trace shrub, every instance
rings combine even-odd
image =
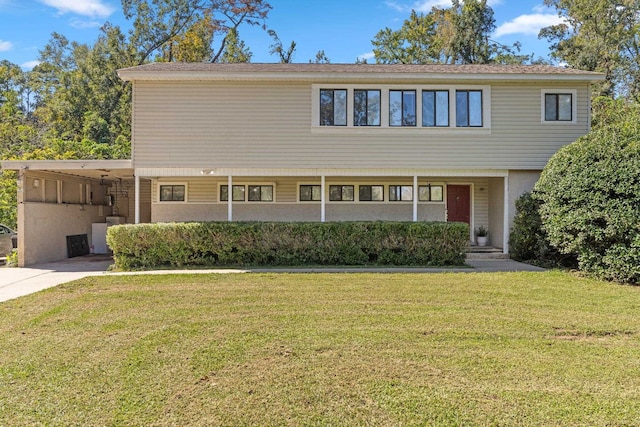
[[[139,268],[197,266],[249,266],[336,265],[410,265],[433,266],[460,265],[464,264],[464,251],[468,240],[469,230],[466,224],[454,223],[356,222],[309,223],[211,222],[193,222],[128,225],[109,227],[107,240],[113,251],[116,268],[123,269]]]
[[[628,120],[621,120],[613,125],[596,130],[560,150],[551,158],[535,188],[534,194],[542,201],[540,212],[543,224],[551,243],[566,254],[575,254],[578,258],[580,269],[596,277],[622,282],[640,283],[640,124],[638,118],[630,114]]]
[[[515,203],[516,211],[512,228],[509,240],[510,255],[513,259],[545,267],[576,267],[577,261],[574,256],[562,254],[550,244],[547,234],[542,225],[542,220],[539,211],[541,202],[537,199],[533,197],[531,193],[527,192],[520,196]]]

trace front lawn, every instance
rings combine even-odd
[[[541,273],[451,274],[269,274],[122,276],[89,278],[0,305],[0,425],[301,425],[542,425],[637,425],[640,414],[640,289],[573,277],[563,272]]]

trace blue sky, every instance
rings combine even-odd
[[[287,47],[293,39],[298,44],[293,62],[307,62],[314,57],[318,50],[323,50],[333,63],[353,63],[359,57],[371,57],[371,41],[379,30],[388,27],[398,29],[413,9],[427,13],[433,5],[450,6],[450,0],[269,0],[273,8],[267,21],[268,27],[274,29]],[[36,62],[39,52],[48,41],[52,32],[61,33],[71,40],[83,43],[93,43],[98,35],[100,26],[108,21],[128,30],[129,24],[122,14],[120,0],[0,0],[0,60],[6,59],[29,70]],[[540,27],[558,23],[559,19],[555,11],[544,7],[543,0],[488,0],[494,10],[497,28],[493,38],[501,43],[511,44],[518,39],[522,44],[522,53],[545,57],[549,54],[547,41],[536,39]],[[278,59],[268,52],[272,41],[262,29],[245,27],[240,30],[241,37],[254,54],[251,62],[274,62]]]

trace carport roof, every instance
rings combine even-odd
[[[22,170],[43,171],[71,175],[98,180],[101,179],[132,179],[134,175],[133,163],[132,160],[6,160],[0,162],[0,166],[5,170]]]

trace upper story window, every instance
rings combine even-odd
[[[312,84],[312,132],[325,133],[353,132],[362,134],[373,133],[444,133],[452,131],[459,133],[477,132],[476,128],[491,130],[491,85],[450,84],[381,84],[377,86],[369,84],[351,84],[328,89],[324,84]],[[543,106],[542,117],[543,122],[545,110]],[[555,92],[572,92],[563,90]],[[575,120],[575,104],[573,116]],[[573,99],[575,103],[575,93]]]
[[[366,90],[356,89],[354,92],[354,111],[353,126],[380,126],[381,96],[381,90]]]
[[[347,89],[320,89],[320,126],[347,126]]]
[[[186,199],[186,185],[182,184],[179,185],[170,184],[166,185],[159,185],[159,200],[162,202],[169,202],[167,201],[177,202],[175,201],[184,202]]]
[[[449,90],[423,90],[422,95],[422,127],[449,127]]]
[[[389,90],[389,126],[416,126],[416,90]]]
[[[483,127],[483,109],[482,90],[456,90],[456,127]]]
[[[545,121],[572,121],[572,111],[573,109],[572,94],[568,93],[545,93]]]

